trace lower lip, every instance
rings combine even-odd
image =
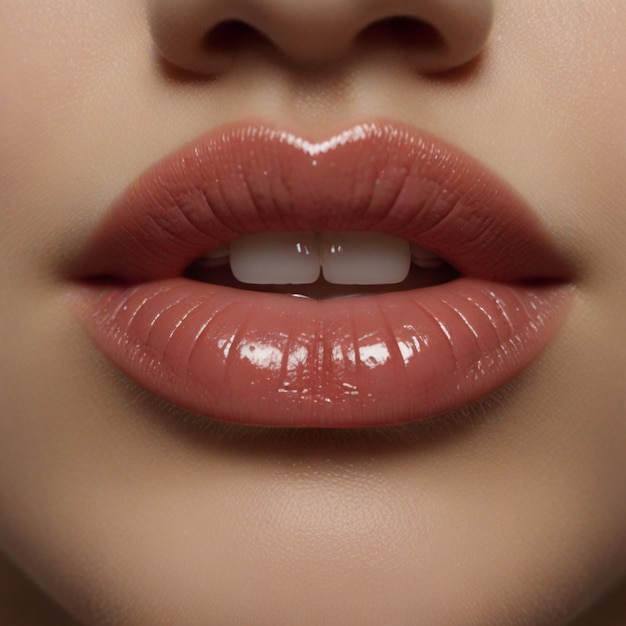
[[[316,301],[277,294],[256,293],[179,278],[99,291],[88,289],[85,325],[96,346],[123,372],[152,393],[191,412],[219,421],[258,426],[347,428],[396,425],[446,414],[480,399],[510,381],[528,367],[557,332],[570,298],[568,289],[559,285],[512,285],[472,278],[460,278],[444,284],[415,290],[335,300]]]

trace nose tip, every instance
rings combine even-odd
[[[309,64],[338,63],[352,51],[358,42],[392,40],[407,52],[412,64],[421,72],[440,72],[465,64],[477,55],[485,44],[492,24],[493,0],[163,0],[146,0],[151,33],[159,53],[170,62],[186,70],[202,74],[213,74],[233,59],[238,50],[254,41],[268,43],[292,63]],[[367,36],[385,31],[387,38],[376,38]]]

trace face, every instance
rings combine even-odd
[[[612,0],[370,2],[271,0],[111,0],[104,2],[4,0],[0,16],[0,449],[0,551],[77,620],[91,624],[252,623],[540,625],[570,623],[624,584],[626,556],[626,445],[625,198],[626,7]],[[336,248],[364,250],[366,279],[376,267],[426,255],[399,287],[379,286],[251,286],[247,271],[259,266],[264,277],[301,262],[294,245],[329,278]],[[216,260],[227,249],[244,273],[235,284]],[[268,231],[292,233],[256,244],[244,238]],[[399,239],[354,238],[348,231],[380,232]]]

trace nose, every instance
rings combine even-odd
[[[291,62],[306,65],[340,62],[360,42],[383,40],[402,47],[406,57],[421,72],[440,72],[465,64],[479,53],[485,44],[491,27],[494,0],[146,0],[151,32],[158,52],[170,62],[189,71],[202,74],[213,74],[230,61],[237,50],[253,41],[268,43]],[[384,39],[372,37],[375,33],[384,34]]]

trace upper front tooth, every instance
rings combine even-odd
[[[243,236],[229,244],[231,249],[221,248],[211,253],[205,261],[215,267],[229,251],[232,274],[241,282],[252,284],[308,284],[317,282],[321,271],[328,282],[337,284],[356,285],[394,284],[402,282],[409,274],[412,255],[414,262],[424,261],[426,267],[442,261],[432,253],[411,246],[407,240],[386,234],[367,232],[326,232],[319,234],[308,232],[268,232]]]
[[[318,243],[315,233],[309,232],[269,232],[242,236],[230,244],[230,259],[232,274],[241,282],[252,284],[307,284],[316,282],[320,274],[320,257]]]
[[[324,278],[330,283],[352,285],[398,284],[406,279],[410,271],[411,259],[410,245],[408,241],[391,235],[368,232],[329,232],[321,234],[321,259]]]

